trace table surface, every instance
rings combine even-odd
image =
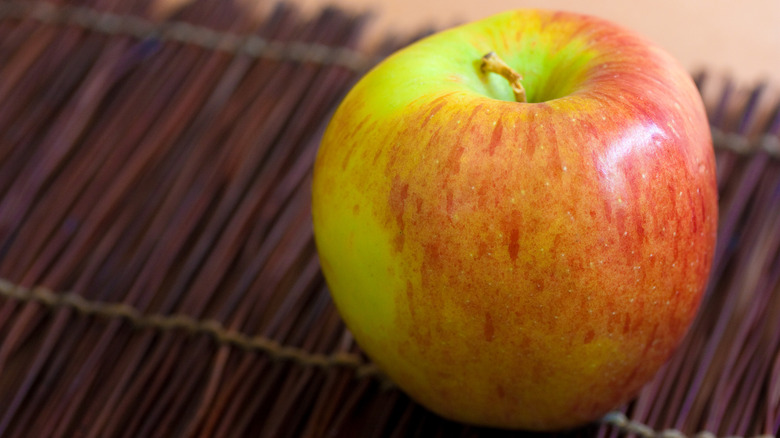
[[[738,3],[725,0],[640,0],[627,2],[622,0],[590,0],[586,2],[571,0],[478,0],[291,0],[306,11],[313,11],[326,4],[335,4],[351,10],[375,12],[369,33],[376,37],[392,32],[409,33],[432,25],[441,28],[491,15],[511,8],[530,7],[571,10],[601,16],[633,29],[655,41],[675,56],[691,71],[704,68],[714,74],[731,76],[746,86],[751,86],[765,79],[775,84],[780,82],[780,2],[772,0],[748,0]]]

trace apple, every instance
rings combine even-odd
[[[631,31],[592,16],[540,10],[510,11],[428,37],[393,54],[362,78],[344,98],[324,134],[314,167],[312,209],[315,238],[324,275],[337,308],[362,349],[407,395],[443,417],[478,425],[535,430],[568,429],[593,420],[634,396],[671,355],[695,317],[708,277],[716,239],[717,203],[714,156],[704,105],[689,75],[669,54]]]

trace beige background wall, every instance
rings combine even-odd
[[[431,24],[438,28],[483,17],[508,9],[523,7],[543,7],[553,9],[565,9],[598,15],[620,23],[641,33],[663,46],[675,56],[691,71],[703,67],[716,74],[729,74],[737,78],[740,84],[753,85],[761,79],[770,79],[774,86],[780,83],[780,0],[744,0],[740,2],[723,0],[637,0],[595,0],[585,1],[563,0],[538,1],[528,0],[291,0],[309,12],[324,4],[334,3],[353,10],[371,10],[376,13],[370,33],[377,35],[387,32],[412,32]]]

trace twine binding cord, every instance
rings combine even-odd
[[[34,302],[50,310],[68,308],[83,316],[92,316],[107,319],[123,319],[137,329],[149,329],[161,332],[179,331],[191,336],[208,336],[213,338],[216,344],[231,346],[247,351],[264,353],[274,361],[290,361],[303,366],[317,367],[324,370],[336,368],[351,369],[357,378],[374,378],[380,380],[384,388],[388,389],[394,386],[374,364],[366,362],[358,355],[347,353],[337,353],[328,355],[311,353],[304,349],[282,345],[271,339],[260,336],[251,336],[225,328],[221,323],[215,320],[201,320],[180,314],[163,315],[159,314],[143,314],[133,307],[122,303],[110,303],[88,300],[77,294],[70,292],[56,293],[44,287],[24,288],[4,279],[0,279],[0,296],[22,302]],[[614,411],[609,413],[599,421],[603,424],[609,425],[627,434],[633,434],[643,438],[718,438],[713,433],[704,431],[688,437],[679,430],[671,429],[657,431],[642,423],[630,420],[621,411]],[[769,434],[756,436],[752,438],[778,438]]]
[[[207,27],[194,25],[180,21],[155,22],[138,16],[99,11],[86,7],[56,5],[48,2],[25,1],[0,2],[0,19],[22,19],[35,20],[46,24],[72,26],[95,32],[141,39],[154,39],[165,42],[177,42],[193,45],[209,50],[215,50],[257,59],[269,59],[343,67],[360,74],[366,72],[380,60],[352,49],[341,47],[333,47],[312,43],[271,41],[256,35],[240,35],[235,33],[216,31]],[[728,150],[741,155],[763,152],[776,159],[780,159],[780,138],[773,133],[754,138],[734,133],[726,133],[713,126],[712,131],[713,144],[716,148]]]
[[[352,369],[358,377],[382,377],[374,364],[364,362],[358,355],[346,353],[338,353],[330,355],[315,354],[299,348],[284,346],[269,338],[257,336],[253,337],[226,328],[217,320],[200,320],[181,314],[164,315],[160,314],[143,314],[132,306],[121,303],[110,303],[90,301],[75,293],[56,293],[46,288],[40,287],[29,289],[19,286],[0,278],[0,296],[24,302],[35,302],[49,309],[68,308],[83,316],[94,316],[107,319],[123,319],[138,329],[150,329],[158,331],[180,331],[191,336],[204,335],[212,337],[218,345],[228,345],[247,351],[262,352],[279,361],[290,361],[306,366],[311,366],[326,369],[335,367]]]
[[[343,47],[331,47],[315,43],[285,42],[271,41],[253,34],[244,35],[228,32],[216,31],[207,27],[194,25],[180,21],[171,21],[157,22],[133,15],[122,15],[100,11],[85,7],[56,5],[48,2],[26,2],[10,1],[0,3],[0,20],[9,19],[19,19],[34,20],[46,24],[70,26],[105,34],[116,35],[141,39],[154,39],[165,42],[178,42],[218,51],[255,58],[274,59],[296,62],[306,62],[332,66],[340,66],[359,73],[367,71],[377,61],[358,51]]]
[[[0,3],[0,19],[34,20],[45,24],[72,26],[99,33],[143,39],[154,39],[164,42],[177,42],[248,57],[337,66],[359,73],[367,71],[378,60],[351,49],[310,43],[270,41],[255,35],[241,35],[175,21],[157,22],[131,15],[120,15],[84,7],[57,5],[46,2],[27,2],[9,1]],[[301,365],[326,369],[340,368],[352,370],[358,378],[378,378],[387,389],[393,385],[374,364],[366,362],[357,354],[339,353],[328,355],[311,353],[303,349],[282,345],[269,338],[248,335],[225,328],[220,322],[213,320],[200,320],[184,315],[143,314],[133,307],[125,304],[90,301],[75,293],[57,293],[42,287],[27,289],[0,278],[0,296],[22,302],[34,302],[48,309],[68,308],[80,315],[125,320],[135,328],[162,331],[179,331],[191,336],[209,336],[219,345],[227,345],[247,351],[261,352],[278,361],[290,361]],[[713,127],[712,134],[715,147],[739,154],[765,153],[780,160],[780,139],[775,135],[768,134],[754,140],[743,135],[728,133]],[[600,423],[612,426],[624,433],[637,435],[643,438],[688,438],[684,433],[673,429],[657,431],[644,424],[630,420],[622,412],[614,411],[602,418]],[[713,433],[704,431],[689,438],[717,438]],[[754,438],[778,438],[772,435],[759,435]]]

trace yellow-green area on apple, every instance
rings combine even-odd
[[[358,343],[386,374],[414,399],[442,416],[471,424],[540,430],[569,428],[591,421],[634,396],[674,351],[692,322],[708,278],[717,229],[715,165],[706,115],[698,92],[686,71],[666,53],[633,32],[594,17],[559,12],[527,10],[511,11],[431,36],[390,56],[358,82],[338,108],[324,136],[315,165],[313,187],[313,222],[322,268],[337,307]],[[518,102],[508,79],[482,69],[483,55],[493,52],[520,75],[528,101]]]

